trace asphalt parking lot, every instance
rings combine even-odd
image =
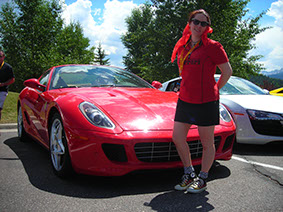
[[[254,145],[237,145],[234,149],[233,158],[229,161],[216,161],[211,169],[207,190],[200,194],[187,194],[172,189],[178,181],[183,171],[179,169],[139,172],[120,177],[104,177],[76,175],[69,179],[63,180],[55,176],[52,171],[47,151],[34,141],[23,143],[18,140],[16,129],[0,129],[1,134],[0,141],[0,189],[0,211],[118,211],[234,211],[283,211],[283,144],[278,144],[262,146]]]

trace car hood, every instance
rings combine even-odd
[[[228,106],[229,102],[226,101],[228,100],[240,105],[241,106],[246,109],[252,109],[257,110],[268,111],[276,113],[280,113],[283,114],[283,106],[282,108],[283,102],[283,98],[281,97],[269,95],[221,95],[220,98],[221,102],[222,102]]]
[[[99,107],[106,114],[116,122],[125,130],[129,130],[133,131],[138,130],[173,130],[173,125],[175,112],[178,96],[173,92],[168,93],[162,92],[156,89],[146,88],[94,88],[90,89],[79,89],[71,94],[80,96],[81,99],[92,103]]]

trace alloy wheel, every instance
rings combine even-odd
[[[50,148],[52,163],[56,171],[60,171],[62,168],[64,163],[65,147],[63,141],[63,127],[61,122],[59,119],[55,119],[52,124],[51,129]]]

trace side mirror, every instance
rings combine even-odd
[[[269,94],[271,93],[266,89],[263,89],[264,93],[268,95]]]
[[[153,87],[157,89],[161,88],[162,86],[162,84],[161,83],[157,81],[153,81],[152,84]]]
[[[46,86],[39,83],[38,79],[30,79],[25,81],[24,80],[24,85],[28,87],[36,89],[42,92],[45,91],[46,87]]]

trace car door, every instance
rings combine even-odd
[[[41,91],[37,89],[31,88],[29,90],[26,96],[26,100],[27,100],[26,104],[27,106],[26,111],[28,111],[29,119],[31,123],[30,123],[33,133],[37,138],[39,140],[44,143],[48,143],[47,138],[48,138],[46,126],[47,126],[46,110],[48,102],[49,97],[47,87],[49,81],[50,75],[50,70],[49,70],[43,74],[39,80],[40,84],[47,86],[45,91]]]

